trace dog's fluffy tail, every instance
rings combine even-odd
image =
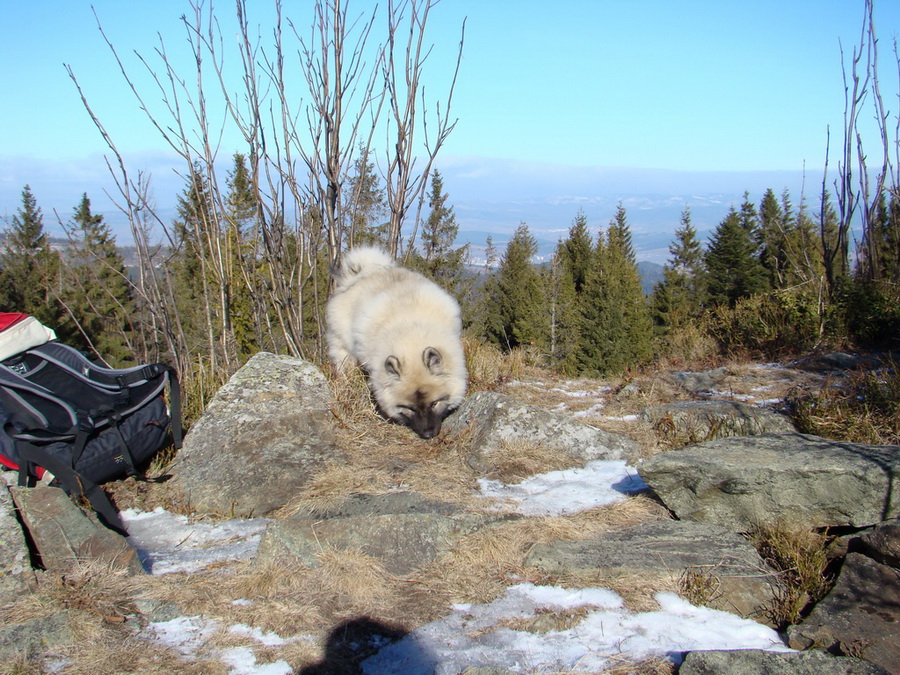
[[[337,287],[346,286],[375,270],[393,267],[394,263],[387,252],[375,246],[360,246],[344,253],[341,265],[336,275]]]

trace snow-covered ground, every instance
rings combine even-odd
[[[625,608],[622,598],[611,590],[598,588],[569,589],[524,583],[508,588],[505,595],[486,605],[456,605],[447,617],[418,628],[363,663],[364,671],[370,675],[415,675],[459,673],[467,665],[494,666],[516,672],[592,672],[622,661],[659,656],[678,661],[682,652],[707,649],[750,649],[787,650],[776,632],[760,624],[731,614],[693,605],[670,593],[657,593],[658,611],[636,613]],[[123,515],[134,546],[139,549],[146,568],[154,574],[196,570],[222,561],[252,557],[267,522],[263,519],[197,522],[158,509],[148,514],[129,509]],[[620,461],[595,461],[580,469],[549,472],[516,485],[480,480],[481,495],[496,499],[503,508],[527,515],[564,515],[623,499],[643,486],[635,470]],[[206,639],[223,625],[197,615],[150,624],[144,636],[174,648],[187,658],[198,652]],[[234,675],[279,675],[292,672],[286,661],[258,664],[251,648],[222,649],[217,654]],[[555,612],[581,611],[584,618],[568,629],[537,633],[522,629],[520,624],[548,610]],[[224,629],[254,638],[262,645],[278,645],[297,640],[313,640],[312,636],[281,636],[237,623]]]

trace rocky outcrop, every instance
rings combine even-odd
[[[467,460],[468,465],[480,475],[487,475],[492,467],[491,456],[502,449],[504,444],[520,442],[541,445],[571,459],[574,465],[598,459],[627,459],[638,453],[639,445],[625,436],[601,430],[574,420],[569,416],[540,409],[495,392],[482,391],[471,394],[454,414],[447,418],[443,426],[449,435],[469,434],[466,444],[470,448]]]
[[[531,574],[568,580],[612,578],[665,579],[691,601],[765,622],[769,605],[783,592],[777,576],[739,533],[759,523],[781,520],[805,527],[839,526],[868,529],[850,541],[837,585],[790,634],[791,645],[809,652],[694,652],[685,656],[682,673],[899,673],[900,539],[898,475],[900,448],[837,442],[792,432],[786,420],[774,412],[726,401],[703,401],[648,408],[642,413],[646,423],[670,425],[675,434],[697,437],[732,435],[657,455],[638,465],[639,475],[679,520],[656,520],[575,541],[568,539],[532,546],[523,562]],[[288,357],[259,353],[222,388],[190,432],[170,472],[195,514],[261,516],[287,504],[324,466],[345,461],[332,427],[331,394],[323,374],[308,362]],[[290,556],[307,566],[318,566],[322,549],[357,551],[375,559],[390,575],[414,579],[416,572],[453,548],[464,536],[514,516],[474,511],[408,491],[354,495],[335,506],[272,520],[255,555],[256,565]],[[575,467],[597,459],[633,460],[642,454],[636,442],[493,392],[475,392],[446,423],[441,442],[421,445],[431,451],[460,453],[476,475],[489,475],[502,454],[518,443],[535,445]],[[51,581],[75,561],[100,558],[134,571],[135,553],[112,538],[109,550],[99,546],[95,522],[57,488],[16,489],[17,514],[5,486],[0,485],[0,606],[28,592],[37,577]],[[24,649],[46,650],[78,640],[64,612],[33,619],[0,620],[0,658],[14,658]],[[676,395],[705,395],[734,374],[720,370],[671,375],[681,386]],[[138,621],[175,619],[180,614],[176,605],[147,598],[131,598]],[[33,572],[21,523],[34,530],[31,538],[48,571],[44,577]],[[394,478],[418,464],[420,447],[416,446],[395,464]],[[837,657],[822,650],[865,659]]]
[[[685,442],[699,442],[723,437],[756,435],[768,433],[787,433],[797,431],[788,418],[770,409],[757,407],[734,401],[714,400],[710,401],[686,401],[644,408],[639,416],[641,420],[651,425],[663,439],[681,439]]]
[[[729,374],[729,370],[723,366],[712,370],[695,372],[693,371],[679,371],[671,374],[674,381],[693,394],[707,394],[713,391]]]
[[[835,653],[861,657],[894,673],[900,672],[900,571],[895,564],[886,564],[878,561],[895,561],[894,556],[900,543],[898,523],[894,520],[881,525],[873,531],[850,543],[851,552],[846,557],[836,585],[801,624],[789,630],[790,645],[798,649],[819,648]]]
[[[313,567],[318,565],[318,555],[325,549],[354,550],[377,559],[388,572],[402,576],[428,563],[449,550],[459,538],[498,520],[502,516],[468,513],[454,505],[427,499],[414,493],[391,493],[383,495],[355,495],[336,508],[308,515],[278,520],[269,525],[261,542],[255,559],[258,564],[287,555],[298,559],[302,564]]]
[[[682,450],[659,453],[638,466],[642,478],[679,519],[717,524],[735,532],[749,531],[756,524],[785,520],[808,527],[831,526],[864,527],[874,525],[900,514],[900,491],[896,487],[900,474],[900,447],[863,445],[793,433],[726,438],[690,446]]]
[[[125,538],[101,524],[93,513],[83,510],[60,488],[39,485],[33,488],[21,487],[9,488],[23,523],[29,533],[43,568],[56,573],[66,573],[81,563],[91,560],[100,562],[112,569],[135,574],[144,572],[136,550],[130,546]]]
[[[847,657],[836,657],[820,651],[798,652],[776,652],[757,650],[733,650],[731,651],[697,651],[689,653],[685,658],[679,670],[679,675],[878,675],[886,675],[887,671],[873,664],[859,659]]]
[[[663,520],[643,524],[580,541],[566,541],[533,547],[524,564],[543,571],[568,577],[588,575],[637,577],[645,580],[674,578],[679,581],[683,592],[698,594],[693,600],[720,609],[765,622],[767,611],[783,589],[777,581],[774,571],[766,565],[757,552],[744,538],[716,526],[687,522]]]
[[[12,499],[7,487],[7,480],[0,474],[0,607],[13,602],[24,592],[35,585],[35,581],[28,546],[21,526],[15,514]]]
[[[331,422],[329,385],[321,371],[312,364],[297,358],[260,353],[249,360],[219,391],[187,435],[176,460],[171,466],[171,473],[193,511],[200,514],[224,516],[262,516],[286,504],[315,472],[330,462],[340,462],[345,458],[337,446]]]

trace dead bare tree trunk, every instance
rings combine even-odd
[[[447,138],[456,126],[457,120],[450,120],[450,112],[463,52],[465,27],[463,23],[454,72],[443,107],[439,101],[435,104],[436,129],[431,133],[428,128],[428,113],[425,90],[422,80],[425,63],[432,49],[424,46],[425,35],[429,13],[439,0],[403,0],[398,4],[393,0],[388,0],[388,42],[383,64],[385,85],[390,107],[390,128],[386,153],[385,183],[390,214],[388,241],[391,256],[397,258],[402,252],[402,228],[413,203],[418,204],[409,241],[410,249],[414,245],[429,177],[434,161]],[[416,140],[420,130],[423,138],[424,157],[418,158]],[[408,22],[408,32],[401,30],[404,22]],[[404,44],[398,40],[404,33],[407,37]],[[421,163],[418,171],[415,164],[420,158]]]

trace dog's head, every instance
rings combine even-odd
[[[384,415],[395,422],[408,426],[423,439],[429,439],[439,435],[443,420],[459,406],[465,394],[465,376],[448,367],[443,353],[435,347],[426,347],[418,358],[406,360],[396,355],[389,355],[382,365],[383,371],[375,379],[374,396]]]

